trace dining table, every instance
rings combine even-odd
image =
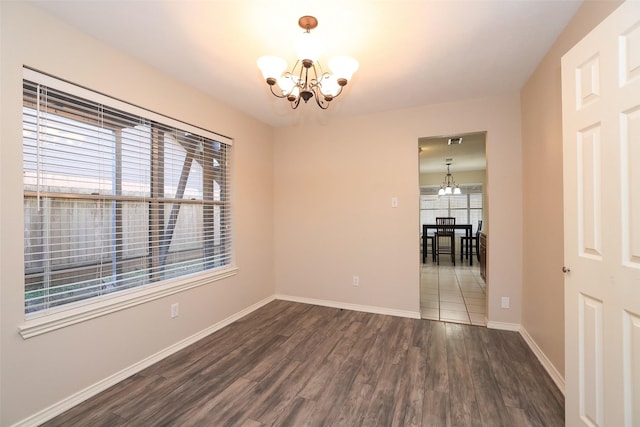
[[[442,229],[444,225],[432,224],[423,224],[422,237],[422,260],[424,264],[427,252],[427,239],[429,229],[433,230]],[[446,225],[446,228],[452,228],[455,230],[464,230],[466,237],[472,237],[472,224],[455,224],[453,225]],[[473,265],[473,258],[472,254],[471,245],[467,244],[465,250],[465,257],[469,259],[470,265]],[[432,260],[435,261],[435,255],[432,250]]]

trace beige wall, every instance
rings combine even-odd
[[[561,104],[561,86],[560,57],[618,6],[620,1],[586,1],[557,40],[521,91],[522,125],[524,217],[523,308],[522,324],[560,374],[564,376],[564,316],[563,259],[562,129]]]
[[[522,249],[520,117],[518,94],[510,96],[472,100],[335,120],[327,124],[310,124],[275,130],[275,154],[274,159],[276,284],[278,293],[295,297],[341,302],[413,313],[419,312],[419,200],[418,137],[487,131],[488,192],[490,229],[489,246],[489,317],[491,321],[520,324]],[[498,308],[501,295],[511,297],[511,308],[507,310]],[[360,276],[360,287],[352,287],[352,275]],[[399,207],[391,208],[391,197],[399,197]]]
[[[4,2],[0,3],[1,76],[0,153],[0,297],[1,304],[0,355],[1,368],[0,425],[10,425],[100,381],[272,295],[274,291],[273,228],[272,129],[120,53],[48,17],[24,2]],[[18,333],[18,327],[24,320],[23,310],[22,203],[21,85],[23,64],[27,65],[178,119],[230,136],[234,138],[235,248],[239,272],[236,276],[178,294],[25,340]],[[169,305],[176,301],[180,303],[180,317],[170,320]]]
[[[489,321],[523,325],[559,371],[563,372],[562,233],[560,77],[559,58],[569,47],[613,9],[617,3],[587,1],[520,93],[437,105],[275,129],[270,128],[103,45],[20,2],[0,2],[1,59],[0,162],[0,425],[10,425],[162,350],[273,294],[359,305],[410,314],[419,312],[418,196],[419,182],[417,143],[419,137],[470,132],[487,131],[487,193],[489,240]],[[240,271],[235,277],[26,340],[16,332],[23,319],[22,209],[21,168],[21,68],[25,64],[142,106],[234,138],[236,258]],[[180,316],[172,321],[168,316],[170,302],[181,302]],[[500,309],[500,296],[511,296],[511,309]],[[360,287],[351,286],[352,275],[360,275]],[[391,209],[391,197],[398,197],[400,206]]]

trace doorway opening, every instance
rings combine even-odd
[[[479,230],[486,231],[487,217],[486,188],[486,132],[471,133],[419,138],[420,198],[420,258],[421,262],[420,287],[420,305],[421,317],[425,319],[486,326],[487,314],[486,285],[481,271]],[[453,242],[438,235],[444,230],[435,227],[438,218],[454,218]]]

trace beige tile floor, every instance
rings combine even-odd
[[[465,263],[454,266],[447,263],[439,266],[429,260],[426,264],[422,264],[421,279],[421,318],[474,325],[486,326],[486,290],[477,265],[471,266]]]

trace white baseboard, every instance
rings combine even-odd
[[[398,310],[373,306],[358,305],[349,303],[326,300],[321,300],[294,296],[278,294],[275,297],[275,299],[309,304],[342,309],[378,314],[389,315],[398,317],[402,317],[420,319],[421,315],[419,311],[415,312],[412,311]]]
[[[487,326],[488,328],[518,332],[523,338],[529,347],[543,366],[559,389],[564,394],[565,384],[562,376],[533,339],[522,325],[513,323],[496,322],[488,321]]]
[[[254,311],[276,299],[356,311],[417,319],[421,318],[420,312],[397,310],[373,306],[368,306],[332,301],[307,298],[278,294],[266,298],[225,319],[126,368],[76,393],[13,425],[13,427],[28,427],[37,426],[49,420],[125,379],[196,342]],[[564,379],[524,328],[518,324],[488,321],[487,328],[519,332],[563,394],[564,394]]]
[[[518,332],[520,331],[521,326],[520,324],[501,322],[492,321],[488,321],[487,324],[487,328],[492,329],[504,330]]]
[[[49,420],[127,378],[198,341],[267,304],[276,298],[272,295],[209,327],[166,348],[157,353],[150,356],[76,393],[13,425],[13,427],[28,427],[37,426]]]
[[[521,335],[538,359],[552,379],[563,395],[565,394],[565,382],[563,377],[551,362],[533,339],[529,334],[524,327],[521,327],[519,331]]]

